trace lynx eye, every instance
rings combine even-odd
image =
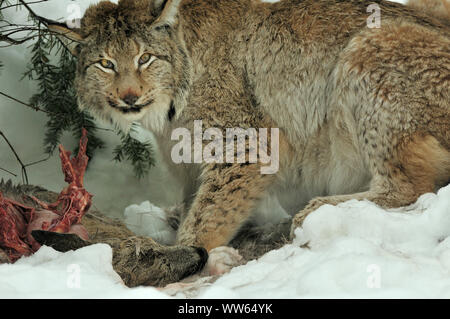
[[[139,62],[138,60],[139,65],[142,65],[150,61],[151,57],[152,57],[151,54],[147,53],[145,53],[139,58]]]
[[[114,64],[109,60],[105,59],[101,59],[99,62],[99,64],[103,67],[107,69],[114,69]]]

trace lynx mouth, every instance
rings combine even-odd
[[[152,99],[147,102],[147,103],[131,106],[121,106],[119,105],[115,102],[111,100],[108,100],[108,104],[113,108],[118,110],[124,114],[134,113],[138,113],[144,108],[150,105],[155,101]]]

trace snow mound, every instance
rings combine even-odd
[[[65,253],[60,253],[49,247],[44,246],[31,257],[23,257],[14,264],[8,264],[0,265],[0,299],[13,298],[121,298],[168,298],[153,288],[140,288],[130,289],[124,286],[118,274],[114,272],[112,265],[112,251],[109,245],[98,244]]]
[[[151,237],[160,244],[169,245],[175,243],[176,231],[171,228],[167,221],[166,214],[164,210],[152,204],[148,200],[138,205],[132,205],[126,208],[124,212],[125,219],[125,223],[129,229],[137,235]]]
[[[336,206],[325,205],[306,218],[302,228],[296,229],[296,239],[294,243],[301,245],[308,243],[309,247],[314,248],[329,245],[335,240],[341,237],[346,237],[362,239],[390,251],[400,251],[406,254],[412,254],[417,253],[426,254],[450,235],[450,185],[435,194],[430,193],[424,195],[413,205],[400,209],[385,210],[370,202],[353,200]]]
[[[235,298],[450,298],[450,184],[435,194],[425,194],[415,204],[405,208],[394,210],[384,210],[372,203],[365,201],[350,201],[336,206],[323,206],[307,217],[302,228],[296,229],[296,238],[293,243],[275,251],[270,252],[258,260],[233,269],[209,287],[199,288],[199,298],[219,298],[223,296],[231,296]]]

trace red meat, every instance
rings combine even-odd
[[[65,176],[65,181],[69,184],[59,195],[55,203],[49,204],[43,202],[34,197],[32,197],[42,209],[35,209],[5,198],[0,194],[0,248],[4,250],[11,261],[15,261],[22,256],[27,256],[38,250],[40,246],[31,235],[31,231],[36,230],[43,230],[61,233],[74,233],[86,240],[88,239],[88,234],[86,230],[80,223],[83,216],[90,208],[92,201],[92,195],[85,190],[83,186],[83,178],[88,162],[88,156],[86,155],[87,141],[87,131],[83,129],[79,147],[79,151],[76,157],[70,158],[71,152],[67,151],[61,146],[59,147],[63,173]]]

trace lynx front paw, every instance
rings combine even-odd
[[[207,276],[215,276],[224,274],[230,271],[234,267],[242,264],[244,260],[242,256],[238,252],[236,249],[229,247],[217,247],[219,248],[212,249],[209,253],[209,257],[206,265],[200,275]]]

